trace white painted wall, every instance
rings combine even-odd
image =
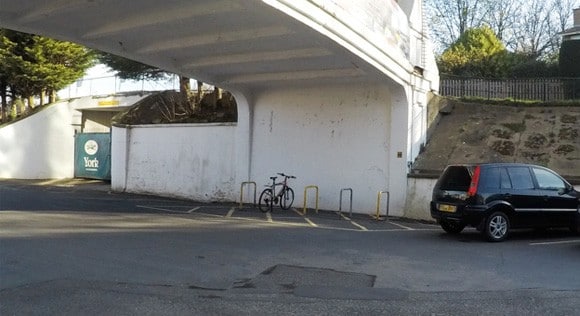
[[[279,172],[295,175],[297,179],[290,182],[296,193],[295,208],[303,207],[305,185],[319,186],[319,208],[331,210],[338,210],[340,189],[353,188],[353,211],[359,213],[375,214],[378,191],[391,190],[390,215],[402,216],[405,202],[406,182],[405,154],[399,160],[403,168],[397,171],[397,179],[390,179],[389,159],[395,154],[390,151],[390,139],[398,139],[401,153],[406,153],[407,129],[393,130],[392,120],[401,121],[400,126],[407,127],[407,111],[392,111],[392,98],[388,85],[338,85],[270,90],[254,96],[249,103],[243,98],[238,99],[240,122],[236,124],[201,124],[134,126],[130,128],[114,127],[112,134],[112,190],[175,196],[204,201],[239,201],[240,186],[243,181],[255,181],[258,185],[258,194],[269,181],[269,177]],[[314,208],[314,191],[309,191],[307,207]],[[384,199],[380,211],[383,215],[387,205]],[[397,187],[388,188],[393,182]]]
[[[74,141],[74,130],[72,125],[73,109],[72,104],[66,101],[56,103],[29,117],[0,128],[0,178],[31,179],[68,178],[73,177]]]
[[[113,190],[140,193],[149,193],[166,196],[179,197],[201,201],[235,201],[238,195],[240,182],[236,177],[235,131],[237,125],[230,123],[222,124],[183,124],[134,126],[130,128],[112,127],[112,179],[111,186]]]
[[[265,92],[256,97],[253,124],[253,141],[251,171],[251,178],[261,186],[268,183],[269,177],[279,172],[289,173],[298,177],[290,183],[295,189],[296,196],[295,207],[303,207],[304,187],[308,185],[318,185],[320,192],[320,209],[337,210],[339,205],[339,193],[342,188],[353,188],[353,208],[356,213],[375,213],[377,192],[388,188],[390,146],[391,98],[388,86],[372,85],[336,85],[321,87],[309,87]],[[314,192],[308,195],[309,207],[314,208]],[[406,130],[402,129],[400,134],[404,138]]]
[[[433,221],[430,215],[430,211],[429,207],[432,195],[433,189],[438,179],[430,178],[418,178],[410,177],[408,179],[407,196],[407,200],[405,208],[404,217],[413,219]]]
[[[133,104],[148,95],[141,93],[126,93],[128,94],[94,97],[85,97],[76,99],[64,100],[48,106],[35,114],[13,123],[0,128],[0,178],[31,179],[49,179],[72,178],[74,174],[74,139],[75,131],[80,132],[80,126],[82,122],[80,109],[92,108],[103,109],[111,106],[99,105],[99,102],[113,100],[118,101],[114,107],[125,107]]]

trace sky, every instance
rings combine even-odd
[[[75,98],[85,96],[95,96],[115,94],[120,92],[139,91],[179,90],[179,82],[177,76],[172,76],[171,80],[149,81],[122,80],[115,77],[115,72],[110,70],[107,66],[100,64],[89,69],[84,77],[79,80],[58,92],[59,99]]]

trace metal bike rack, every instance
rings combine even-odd
[[[316,213],[318,213],[319,195],[319,190],[318,186],[314,185],[309,185],[305,187],[304,192],[304,200],[303,211],[303,215],[306,215],[307,207],[307,190],[310,189],[315,189],[316,193],[315,198],[316,196]]]
[[[254,197],[253,202],[253,206],[257,205],[256,204],[257,189],[257,185],[256,182],[252,181],[241,182],[240,197],[240,206],[238,207],[242,208],[243,206],[243,196],[244,186],[249,185],[253,185],[253,193]]]
[[[380,220],[380,210],[381,198],[383,194],[386,194],[387,196],[387,204],[385,220],[388,221],[389,209],[390,195],[389,191],[379,191],[378,193],[376,211],[376,215],[373,217],[377,220]]]
[[[342,208],[343,192],[346,191],[350,192],[350,203],[349,212],[351,219],[352,217],[352,206],[353,196],[353,192],[352,188],[342,188],[340,192],[339,211],[338,210],[339,216],[339,218],[342,218]]]

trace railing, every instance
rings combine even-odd
[[[85,78],[81,78],[74,83],[63,89],[58,92],[59,98],[72,98],[88,96],[116,94],[121,92],[146,91],[179,90],[179,82],[175,75],[165,80],[125,80],[115,76],[102,76],[104,77]]]
[[[538,100],[543,101],[576,100],[580,100],[580,78],[545,78],[523,79],[482,79],[474,78],[442,77],[440,81],[440,93],[442,96],[465,97],[476,97],[488,99]]]

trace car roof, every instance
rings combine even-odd
[[[475,163],[455,164],[451,164],[447,166],[451,166],[467,167],[486,166],[506,166],[504,167],[511,166],[522,166],[532,167],[547,168],[543,166],[533,164],[521,163],[500,162],[498,163],[491,162],[488,162],[484,163]]]

